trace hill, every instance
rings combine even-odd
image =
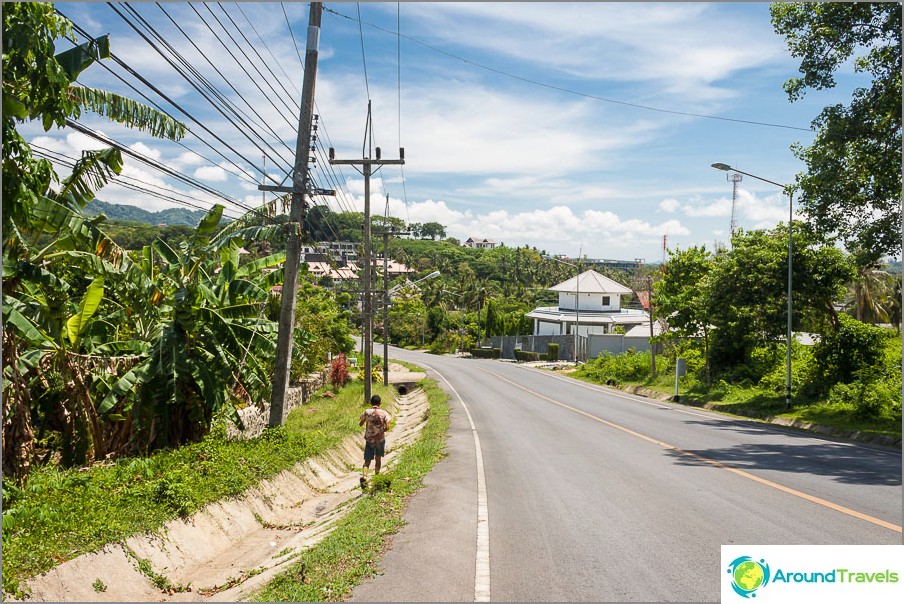
[[[180,224],[195,227],[206,212],[198,210],[190,210],[183,208],[170,208],[156,212],[151,212],[135,206],[109,203],[98,200],[93,200],[84,209],[85,214],[91,216],[103,213],[111,220],[138,222],[153,225],[175,225]]]

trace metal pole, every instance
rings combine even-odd
[[[297,287],[301,242],[300,236],[304,217],[305,194],[307,181],[311,142],[311,132],[322,7],[322,2],[311,2],[310,10],[302,94],[296,150],[296,161],[294,169],[289,228],[281,302],[271,405],[268,426],[273,427],[282,425],[284,420],[284,408],[289,382],[289,371],[292,353],[293,335],[297,297]]]
[[[789,193],[788,256],[788,281],[787,304],[787,333],[786,376],[786,385],[785,408],[790,408],[791,404],[791,369],[792,347],[792,256],[793,246],[792,231],[793,209],[793,189]]]
[[[578,348],[579,308],[580,289],[579,285],[580,275],[580,269],[578,265],[576,265],[576,299],[575,310],[576,316],[574,338],[574,357],[576,365],[579,361]]]
[[[383,277],[383,369],[383,381],[384,385],[389,385],[389,365],[388,348],[389,334],[388,323],[389,319],[388,314],[388,306],[389,302],[388,289],[388,258],[387,253],[389,233],[383,231],[383,269],[384,273]],[[390,196],[387,193],[387,205]]]

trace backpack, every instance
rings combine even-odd
[[[382,410],[373,408],[365,412],[366,417],[365,426],[365,440],[374,443],[379,443],[385,439],[385,414],[378,412]]]

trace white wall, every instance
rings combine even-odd
[[[620,295],[616,294],[608,294],[609,304],[604,307],[603,302],[604,294],[599,294],[581,293],[579,298],[580,304],[578,309],[582,311],[609,311],[616,312],[620,311]],[[575,309],[575,293],[571,292],[559,292],[559,308],[564,309]]]
[[[560,335],[560,325],[557,323],[535,320],[534,335]]]

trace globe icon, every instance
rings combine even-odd
[[[763,584],[765,577],[762,566],[753,560],[749,560],[737,565],[734,570],[733,577],[735,584],[745,591],[750,592],[754,591]]]

